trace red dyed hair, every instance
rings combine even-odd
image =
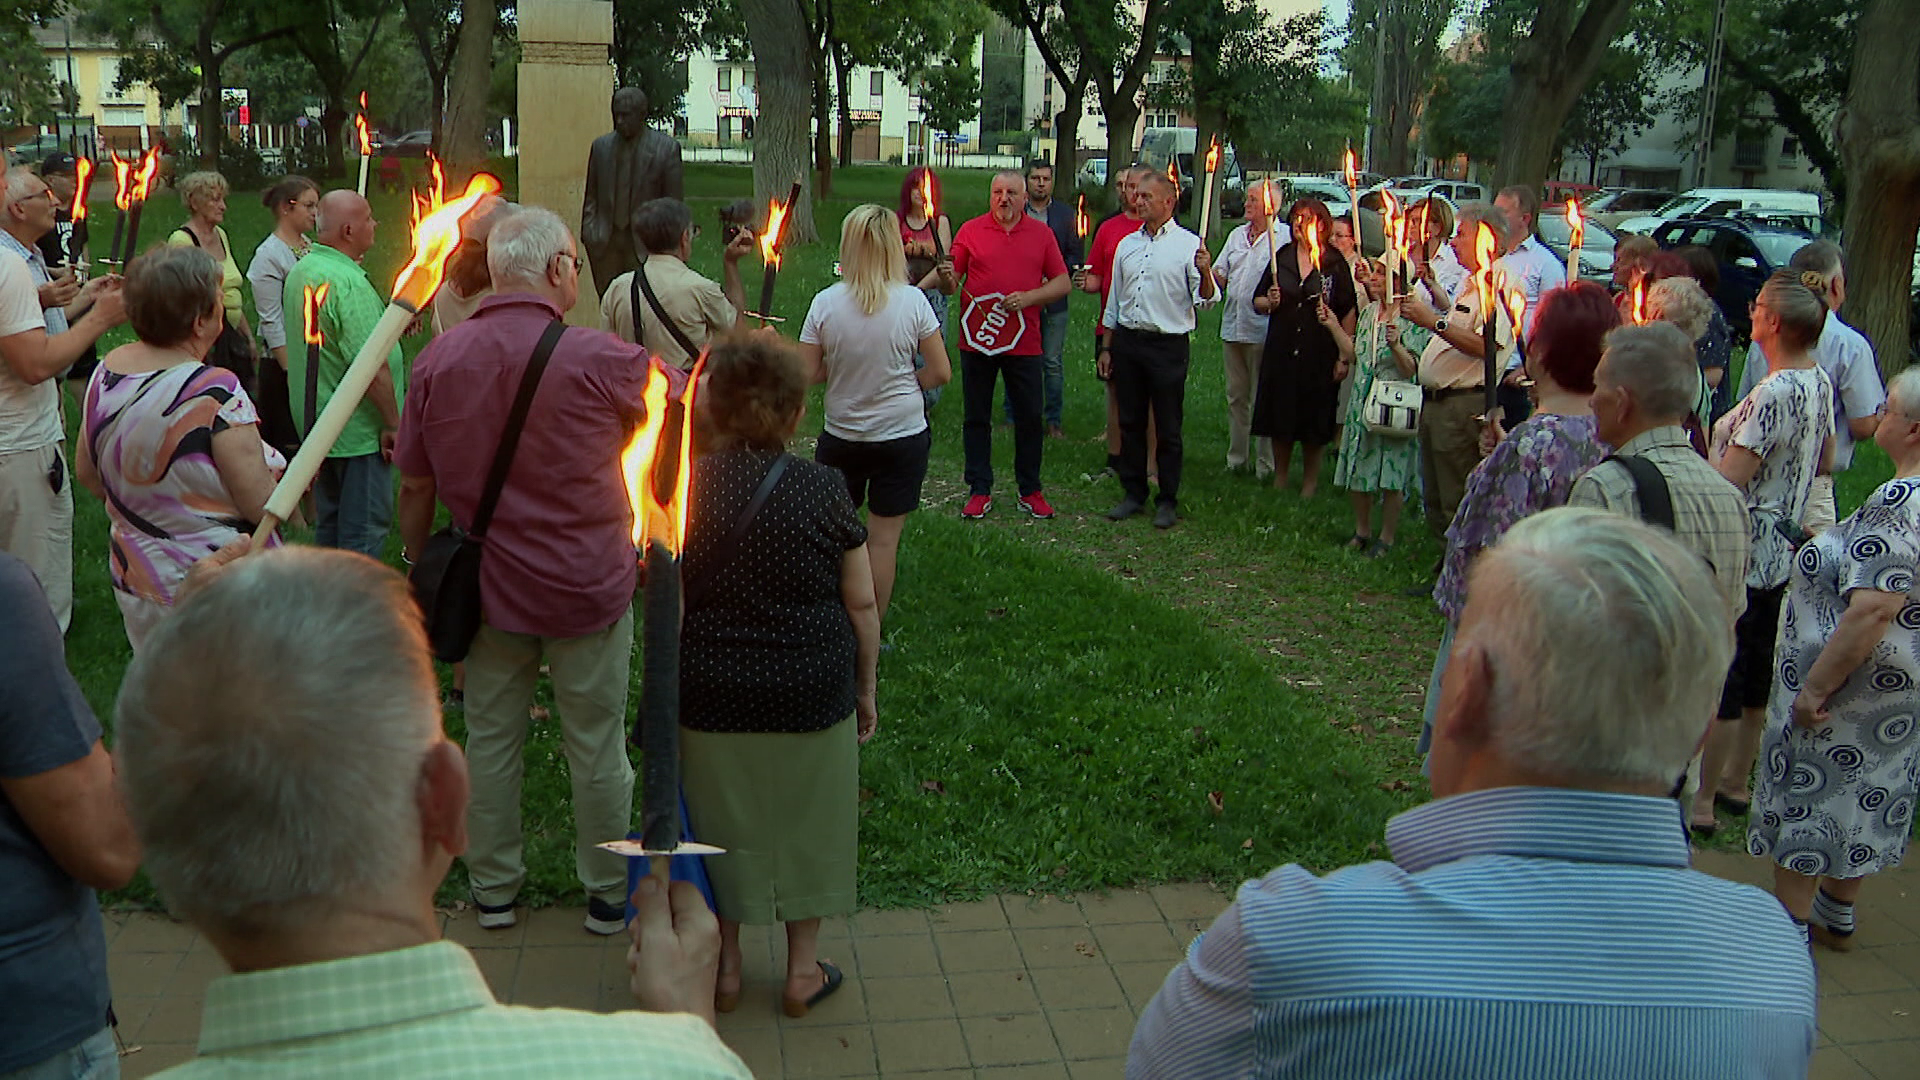
[[[905,223],[911,211],[912,193],[920,187],[923,175],[930,176],[934,204],[936,208],[944,204],[941,182],[938,174],[926,166],[916,166],[908,170],[900,189],[898,212],[903,232],[907,227]],[[930,217],[929,224],[937,227],[937,221]]]
[[[1605,335],[1623,322],[1621,316],[1606,290],[1590,282],[1580,281],[1565,287],[1553,289],[1542,297],[1526,347],[1543,372],[1564,389],[1577,393],[1591,393],[1594,389],[1594,372],[1602,355]]]

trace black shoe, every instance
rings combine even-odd
[[[1403,590],[1402,595],[1411,598],[1431,598],[1437,583],[1427,582]]]
[[[621,932],[626,926],[625,913],[622,908],[596,898],[590,898],[584,926],[587,931],[602,936],[609,936]]]
[[[1109,519],[1115,521],[1124,520],[1141,512],[1143,508],[1142,502],[1132,497],[1128,497],[1107,512]]]
[[[1157,507],[1153,522],[1154,527],[1162,530],[1171,529],[1179,519],[1175,505],[1170,503],[1163,503]]]

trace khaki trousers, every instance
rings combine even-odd
[[[524,746],[541,658],[549,664],[555,699],[555,718],[561,727],[570,778],[575,829],[576,871],[589,896],[623,907],[627,872],[624,858],[596,848],[603,841],[625,839],[631,827],[635,773],[626,752],[626,714],[634,622],[630,611],[605,630],[577,638],[563,639],[508,633],[483,624],[466,661],[467,756],[472,790],[468,813],[469,848],[465,858],[475,899],[489,905],[512,903],[525,880],[521,810]]]
[[[1264,438],[1254,440],[1250,433],[1251,413],[1257,394],[1263,348],[1263,344],[1222,341],[1225,370],[1230,433],[1227,463],[1230,469],[1242,468],[1249,463],[1250,439],[1257,454],[1256,473],[1263,477],[1271,476],[1274,469],[1274,458],[1271,440]]]
[[[1462,500],[1467,477],[1481,460],[1479,441],[1481,426],[1478,420],[1484,409],[1484,397],[1478,392],[1437,398],[1430,397],[1423,403],[1419,433],[1426,516],[1430,527],[1436,537],[1444,536]]]
[[[72,477],[58,443],[32,450],[0,454],[0,549],[20,558],[35,573],[63,634],[69,628],[73,609],[72,545],[73,529]],[[62,479],[60,493],[54,492],[48,475],[58,460]]]

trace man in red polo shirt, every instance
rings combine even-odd
[[[1050,229],[1025,214],[1025,181],[1018,171],[997,172],[992,182],[989,213],[964,223],[953,239],[950,261],[940,264],[947,291],[959,288],[959,345],[964,403],[963,445],[970,496],[962,511],[963,518],[979,519],[990,510],[993,478],[991,454],[992,412],[996,374],[1006,379],[1006,396],[1014,413],[1016,477],[1021,508],[1038,519],[1055,516],[1041,490],[1040,475],[1044,442],[1042,407],[1043,352],[1040,325],[1040,309],[1068,294],[1070,282],[1066,265]]]
[[[1133,194],[1141,175],[1149,171],[1140,165],[1121,170],[1116,179],[1115,188],[1121,209],[1101,221],[1095,232],[1086,267],[1076,284],[1082,291],[1099,296],[1100,300],[1095,326],[1096,376],[1106,385],[1107,407],[1107,463],[1104,471],[1089,479],[1118,476],[1121,462],[1121,431],[1118,412],[1118,398],[1110,379],[1098,374],[1097,360],[1099,352],[1107,348],[1107,334],[1103,321],[1111,281],[1114,256],[1120,241],[1140,228],[1141,220],[1133,205]],[[1149,461],[1153,460],[1157,443],[1150,419],[1149,426]]]

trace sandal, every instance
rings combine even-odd
[[[790,1018],[803,1018],[808,1015],[811,1008],[834,993],[842,986],[844,979],[843,972],[831,963],[823,960],[816,963],[825,978],[822,987],[806,999],[783,998],[783,1013]]]
[[[1346,550],[1358,553],[1366,550],[1372,542],[1371,538],[1355,533],[1342,545]]]
[[[1744,816],[1749,813],[1751,806],[1750,800],[1738,800],[1723,794],[1716,793],[1714,797],[1714,803],[1717,808],[1722,809],[1735,816]]]
[[[1370,559],[1379,559],[1387,556],[1393,548],[1393,542],[1375,540],[1365,555]]]

